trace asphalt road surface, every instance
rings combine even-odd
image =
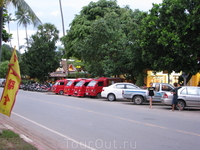
[[[158,103],[153,105],[153,109],[149,108],[148,104],[140,105],[135,105],[131,102],[125,101],[117,101],[111,102],[104,99],[84,98],[73,97],[53,94],[34,92],[19,90],[14,108],[11,117],[14,120],[20,125],[27,128],[27,131],[36,132],[45,140],[47,137],[52,139],[55,143],[48,142],[48,144],[55,144],[60,148],[68,150],[135,150],[180,150],[197,150],[200,146],[200,107],[187,109],[183,111],[177,111],[171,112],[169,106],[164,106]],[[0,88],[0,93],[2,92],[2,88]]]

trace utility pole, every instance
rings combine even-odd
[[[62,7],[61,0],[59,0],[60,8],[61,15],[62,23],[63,35],[64,37],[65,35],[65,31],[64,24],[64,20],[63,16]]]

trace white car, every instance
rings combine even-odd
[[[139,87],[131,83],[121,82],[123,83],[116,83],[111,85],[107,87],[103,87],[101,94],[101,97],[106,98],[110,101],[114,101],[118,99],[124,99],[122,95],[122,90],[127,89],[140,89]]]

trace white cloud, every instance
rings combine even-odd
[[[60,15],[60,11],[54,11],[50,13],[54,16],[56,16]]]
[[[41,12],[39,12],[34,13],[38,16],[37,17],[43,16],[43,12],[39,11]]]

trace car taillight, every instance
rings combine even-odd
[[[122,90],[122,94],[124,94],[124,90]]]
[[[165,93],[163,96],[163,98],[168,98],[168,95]]]

